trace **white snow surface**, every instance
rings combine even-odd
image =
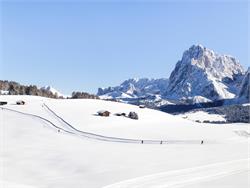
[[[215,121],[226,122],[226,120],[224,116],[225,115],[215,114],[210,114],[206,112],[202,111],[198,111],[194,112],[190,112],[178,115],[176,116],[179,116],[189,120],[196,121],[204,122],[205,121]]]
[[[212,101],[204,97],[200,96],[195,96],[193,97],[188,97],[187,100],[184,96],[183,100],[186,100],[191,101],[189,102],[194,104],[197,103],[203,103],[210,102]]]
[[[8,95],[9,93],[9,91],[5,90],[0,90],[0,94],[3,95]]]
[[[250,103],[244,103],[246,104],[242,104],[242,106],[250,106]]]
[[[204,124],[199,124],[165,113],[148,109],[141,109],[136,106],[108,101],[84,99],[50,99],[32,96],[0,96],[0,100],[8,100],[8,105],[1,106],[0,113],[0,182],[8,188],[12,185],[21,185],[18,187],[42,187],[65,188],[72,187],[76,188],[127,187],[143,187],[147,188],[164,187],[199,187],[218,188],[226,184],[228,188],[238,187],[245,188],[250,187],[247,178],[249,170],[249,138],[235,132],[243,132],[250,135],[249,125],[241,124],[222,125]],[[67,126],[45,108],[44,103],[70,124],[79,130],[107,136],[137,139],[182,140],[182,143],[156,144],[146,144],[111,142],[103,141],[81,137],[76,131],[70,134],[53,127],[48,123],[36,117],[22,114],[7,110],[7,108],[25,113],[38,115],[50,121],[60,128],[71,130]],[[127,112],[134,111],[138,113],[140,120],[132,120],[125,117],[119,117],[112,115],[117,112]],[[96,111],[105,109],[112,113],[110,117],[100,117],[95,115]],[[26,105],[13,105],[16,100],[24,100]],[[233,180],[233,184],[228,186],[228,179]],[[204,140],[204,144],[200,144],[200,140]]]
[[[27,185],[19,184],[11,182],[8,182],[0,180],[0,187],[3,188],[35,188],[35,187]]]

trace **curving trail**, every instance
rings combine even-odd
[[[76,131],[74,132],[83,136],[88,136],[89,138],[100,139],[106,141],[122,142],[129,143],[136,143],[141,144],[142,142],[142,140],[136,139],[131,139],[114,137],[110,137],[96,134],[82,131],[78,129],[77,129],[67,122],[61,117],[57,114],[50,108],[45,104],[43,104],[44,106],[47,110],[49,112],[56,117],[58,121],[70,130],[72,131]],[[143,140],[143,144],[201,144],[201,140]],[[207,141],[206,142],[207,144]]]
[[[106,186],[102,188],[169,188],[182,187],[191,184],[193,184],[208,180],[221,178],[227,176],[244,172],[250,171],[249,166],[250,159],[248,158],[246,159],[236,160],[225,162],[216,163],[202,166],[192,168],[177,170],[154,174],[140,177],[127,180]]]
[[[44,110],[48,113],[55,119],[56,119],[58,123],[56,124],[54,123],[48,119],[38,115],[23,112],[11,109],[5,107],[1,107],[2,110],[6,110],[17,113],[35,118],[43,121],[50,125],[52,127],[56,129],[66,133],[84,138],[92,139],[102,141],[113,142],[126,143],[147,144],[201,144],[201,140],[147,140],[123,138],[115,137],[111,137],[82,131],[78,129],[77,129],[69,123],[67,122],[44,103],[42,106]],[[208,143],[208,140],[203,142]]]

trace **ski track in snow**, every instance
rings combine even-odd
[[[226,178],[220,188],[228,184],[228,179],[235,181],[237,186],[241,188],[242,180],[232,175],[247,174],[250,170],[250,158],[245,158],[250,155],[242,144],[249,143],[245,138],[249,138],[249,128],[243,127],[240,129],[236,126],[224,132],[227,129],[219,130],[218,137],[209,138],[204,141],[204,146],[200,147],[188,147],[188,144],[200,144],[201,139],[190,137],[184,140],[173,139],[163,144],[169,144],[169,147],[163,147],[151,146],[143,147],[134,145],[141,143],[141,139],[133,140],[134,142],[127,142],[132,140],[126,139],[127,136],[110,137],[89,132],[85,132],[80,130],[87,121],[73,121],[78,118],[77,116],[69,117],[66,114],[71,112],[66,110],[62,113],[59,108],[54,108],[53,103],[46,107],[44,103],[39,103],[29,109],[29,111],[25,108],[11,108],[0,107],[0,110],[6,111],[7,118],[15,118],[5,124],[8,126],[10,122],[10,129],[6,130],[6,140],[11,138],[16,134],[11,132],[13,128],[17,128],[16,133],[17,135],[19,130],[23,131],[27,128],[18,126],[18,121],[25,116],[35,121],[26,121],[34,126],[38,123],[43,123],[38,125],[57,131],[60,130],[58,134],[67,134],[86,140],[91,138],[91,142],[79,142],[75,139],[69,140],[65,138],[67,145],[65,149],[64,141],[64,137],[59,136],[55,142],[51,142],[54,138],[54,134],[50,134],[45,138],[39,138],[44,135],[42,129],[27,131],[28,136],[36,137],[36,132],[39,133],[37,143],[33,145],[20,155],[20,161],[16,161],[17,157],[15,157],[17,151],[22,151],[20,146],[16,147],[16,143],[28,145],[31,140],[19,138],[14,139],[9,148],[4,151],[10,159],[4,164],[9,173],[5,175],[7,180],[12,182],[0,181],[0,186],[12,188],[31,187],[23,184],[34,178],[31,183],[38,187],[79,187],[127,188],[174,188],[183,187],[183,188],[195,186],[201,187],[200,183],[205,182],[209,182],[209,187],[213,187],[213,180]],[[95,142],[103,141],[113,143],[136,143],[133,145],[121,145],[100,143],[96,144]],[[56,163],[58,155],[63,163],[62,167],[60,162]],[[144,142],[146,144],[160,144],[158,139],[154,143]],[[182,146],[170,146],[170,144],[185,144]],[[21,172],[21,177],[14,173],[16,170]],[[220,136],[225,133],[225,140],[220,139]],[[53,145],[47,149],[47,142]],[[190,163],[189,168],[185,167],[186,163]],[[34,163],[37,171],[32,170]],[[107,151],[101,150],[107,145]],[[215,142],[220,144],[209,145]],[[114,156],[109,154],[117,152]],[[44,153],[44,148],[49,154]],[[22,165],[27,163],[27,168]],[[37,154],[41,154],[39,159]],[[224,161],[214,163],[214,161]],[[228,142],[233,140],[232,144]],[[20,181],[21,184],[15,184]],[[148,163],[151,158],[152,162]],[[54,111],[51,109],[59,109]],[[247,187],[246,183],[243,187]],[[116,122],[119,126],[119,121]]]
[[[186,185],[198,183],[203,181],[207,181],[213,179],[218,179],[227,176],[240,173],[245,172],[250,170],[250,160],[249,158],[243,159],[230,161],[226,162],[222,162],[185,169],[169,171],[145,176],[135,178],[123,181],[102,187],[105,188],[173,188],[186,186]]]
[[[45,122],[54,128],[61,131],[66,133],[84,138],[92,139],[102,141],[113,142],[126,143],[147,144],[201,144],[201,140],[147,140],[123,138],[115,137],[111,137],[82,131],[77,129],[67,122],[61,117],[58,115],[52,110],[44,103],[42,106],[45,111],[50,114],[53,118],[57,120],[58,124],[56,124],[50,120],[35,114],[26,113],[19,111],[3,107],[1,107],[2,110],[6,110],[17,113],[35,118],[41,120]],[[211,142],[203,140],[205,144]]]

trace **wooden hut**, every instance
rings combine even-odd
[[[17,103],[15,104],[20,105],[24,105],[25,103],[25,101],[21,100],[15,102]]]
[[[100,116],[108,117],[110,114],[110,112],[109,111],[101,110],[102,111],[98,111],[97,114]]]
[[[137,113],[135,112],[130,112],[128,115],[129,118],[132,119],[138,120],[139,118]]]
[[[6,105],[8,103],[5,101],[0,101],[0,105]]]
[[[117,113],[114,115],[119,116],[126,116],[126,113]]]

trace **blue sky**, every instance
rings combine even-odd
[[[193,44],[201,44],[217,52],[235,56],[245,68],[250,65],[248,56],[249,48],[249,6],[248,1],[162,1],[157,3],[148,1],[124,1],[119,3],[110,1],[95,2],[79,1],[39,1],[39,3],[32,1],[1,1],[1,10],[0,79],[14,80],[24,84],[35,84],[39,86],[51,85],[63,93],[70,93],[76,90],[96,93],[98,87],[103,87],[116,85],[128,78],[134,77],[167,78],[182,55],[183,51],[187,49]]]

